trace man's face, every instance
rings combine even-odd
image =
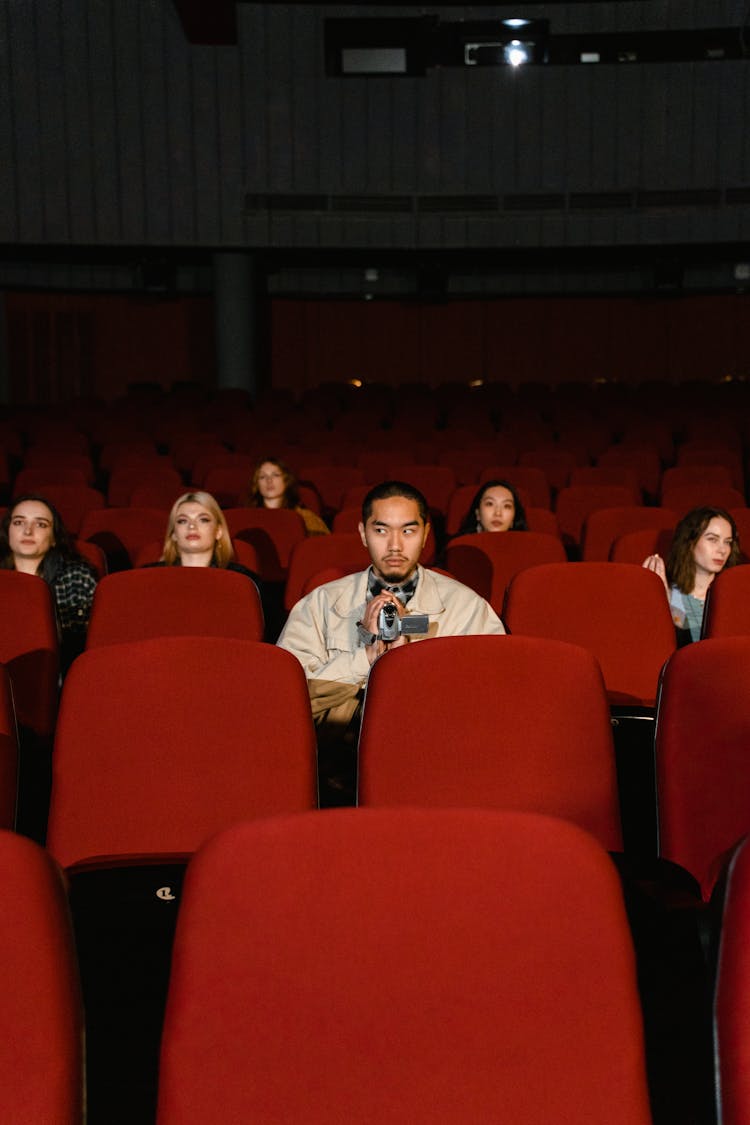
[[[360,536],[370,555],[374,573],[385,582],[392,585],[399,584],[409,579],[416,569],[429,529],[421,517],[417,503],[413,500],[397,496],[375,501],[366,525],[359,524]]]

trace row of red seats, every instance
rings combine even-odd
[[[558,495],[554,510],[537,504],[525,483],[516,484],[526,507],[528,530],[561,537],[569,555],[591,561],[607,557],[613,540],[623,533],[655,526],[670,529],[691,508],[705,503],[726,508],[735,514],[742,543],[746,521],[744,498],[737,490],[703,481],[675,490],[666,497],[673,502],[657,507],[640,504],[632,491],[620,486],[578,485],[566,487]],[[88,487],[56,483],[39,484],[38,490],[57,507],[72,535],[87,541],[105,531],[116,534],[118,525],[132,562],[140,549],[163,541],[168,511],[175,499],[185,491],[186,485],[170,483],[167,488],[154,481],[133,490],[129,504],[107,508],[102,494]],[[290,521],[255,515],[259,511],[230,503],[237,494],[218,491],[213,493],[224,505],[232,534],[262,524],[273,538],[278,557],[276,565],[283,567],[296,536]],[[472,502],[476,490],[472,484],[452,489],[443,498],[426,491],[442,537],[455,535]],[[334,532],[356,532],[360,519],[361,503],[369,486],[359,485],[349,488],[342,497],[342,507],[328,518]],[[418,486],[429,486],[429,475],[423,466],[421,472],[413,470],[401,478]],[[302,488],[304,502],[320,512],[322,507],[314,490]]]
[[[341,445],[322,434],[315,448],[296,448],[283,441],[276,450],[267,439],[254,453],[230,450],[220,442],[198,434],[191,457],[177,450],[159,454],[153,442],[135,440],[103,448],[96,463],[90,455],[54,447],[34,446],[25,451],[14,491],[25,491],[62,472],[61,482],[91,485],[106,479],[113,504],[128,502],[130,490],[142,483],[142,475],[148,470],[167,484],[170,472],[178,482],[188,479],[210,490],[221,491],[224,478],[231,490],[247,489],[258,457],[273,455],[287,461],[299,477],[316,481],[327,505],[336,509],[346,488],[361,483],[374,483],[388,477],[398,464],[431,465],[443,469],[443,488],[480,482],[488,466],[499,467],[506,476],[509,469],[540,469],[542,474],[529,476],[529,487],[547,488],[543,503],[549,503],[549,495],[570,484],[621,484],[654,499],[680,483],[692,483],[698,474],[690,468],[706,466],[714,483],[745,489],[745,467],[741,448],[701,442],[679,446],[673,459],[663,459],[656,445],[612,446],[593,458],[584,447],[558,443],[536,443],[530,447],[474,440],[469,447],[454,447],[445,437],[432,443],[408,442],[391,447],[370,444],[365,451],[353,444]]]
[[[72,876],[140,855],[168,857],[189,853],[221,824],[254,815],[256,797],[267,812],[281,812],[294,791],[305,808],[314,802],[314,750],[303,676],[293,657],[271,647],[203,637],[158,639],[90,650],[74,667],[65,686],[55,748],[56,768],[49,846]],[[450,638],[400,651],[375,667],[368,690],[360,751],[360,799],[362,804],[500,803],[557,813],[581,823],[609,848],[618,846],[618,820],[609,714],[596,663],[579,647],[519,636],[508,638]],[[702,642],[673,655],[664,672],[656,762],[664,755],[659,806],[664,856],[685,864],[707,897],[707,877],[748,826],[743,723],[737,712],[737,687],[750,671],[750,642],[746,637]],[[391,739],[393,690],[405,676],[423,693],[400,718],[399,740]],[[674,833],[692,836],[693,852],[680,855],[668,850]],[[503,683],[503,724],[485,703]],[[275,784],[287,792],[281,808],[273,806]],[[148,879],[155,889],[164,872],[155,868]],[[456,728],[461,754],[445,731]],[[677,783],[681,757],[685,764],[682,791]],[[701,774],[696,774],[696,749],[701,748]],[[695,860],[696,840],[703,854]]]
[[[553,818],[499,812],[352,810],[273,819],[234,827],[200,850],[189,865],[170,974],[169,995],[158,1074],[158,1125],[270,1119],[322,1125],[333,1120],[381,1123],[511,1119],[515,1122],[604,1120],[622,1125],[650,1124],[642,1019],[632,943],[618,881],[605,853],[586,835]],[[6,1119],[82,1125],[84,1118],[82,1011],[73,942],[59,871],[50,857],[24,839],[0,832],[0,883],[4,904],[0,940],[7,984],[0,994],[0,1016],[17,1034],[5,1036],[0,1063]],[[135,1068],[123,1084],[89,1107],[89,1121],[154,1120],[132,1094],[144,1076]],[[143,1028],[123,1025],[120,1050],[125,1070],[129,1035]]]

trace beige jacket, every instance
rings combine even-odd
[[[302,664],[308,679],[322,679],[354,684],[365,684],[370,668],[367,655],[357,629],[357,622],[361,620],[366,602],[368,571],[363,571],[328,583],[315,589],[295,605],[277,643],[295,655]],[[504,626],[489,604],[466,586],[442,574],[419,567],[417,588],[408,606],[409,614],[427,614],[430,619],[428,637],[479,634],[505,634]],[[413,636],[414,641],[428,638]]]

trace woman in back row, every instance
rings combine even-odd
[[[528,531],[524,507],[517,490],[510,482],[500,479],[486,481],[476,493],[456,535],[463,535],[481,532]]]
[[[690,510],[677,526],[667,562],[658,554],[647,556],[642,565],[659,575],[664,585],[677,635],[677,641],[680,646],[700,639],[707,593],[717,574],[739,562],[740,549],[735,522],[730,513],[721,508],[705,506]]]
[[[256,465],[251,483],[248,503],[250,507],[280,508],[294,510],[302,517],[307,536],[329,534],[329,529],[323,520],[314,512],[301,504],[298,483],[292,472],[284,462],[274,458],[267,458]]]

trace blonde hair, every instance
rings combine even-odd
[[[177,514],[180,507],[189,502],[197,503],[206,509],[215,520],[222,533],[215,543],[212,564],[225,569],[234,556],[234,551],[225,517],[217,501],[210,493],[203,491],[195,491],[183,494],[175,502],[169,514],[166,534],[161,559],[167,566],[179,565],[179,554],[174,536]]]

